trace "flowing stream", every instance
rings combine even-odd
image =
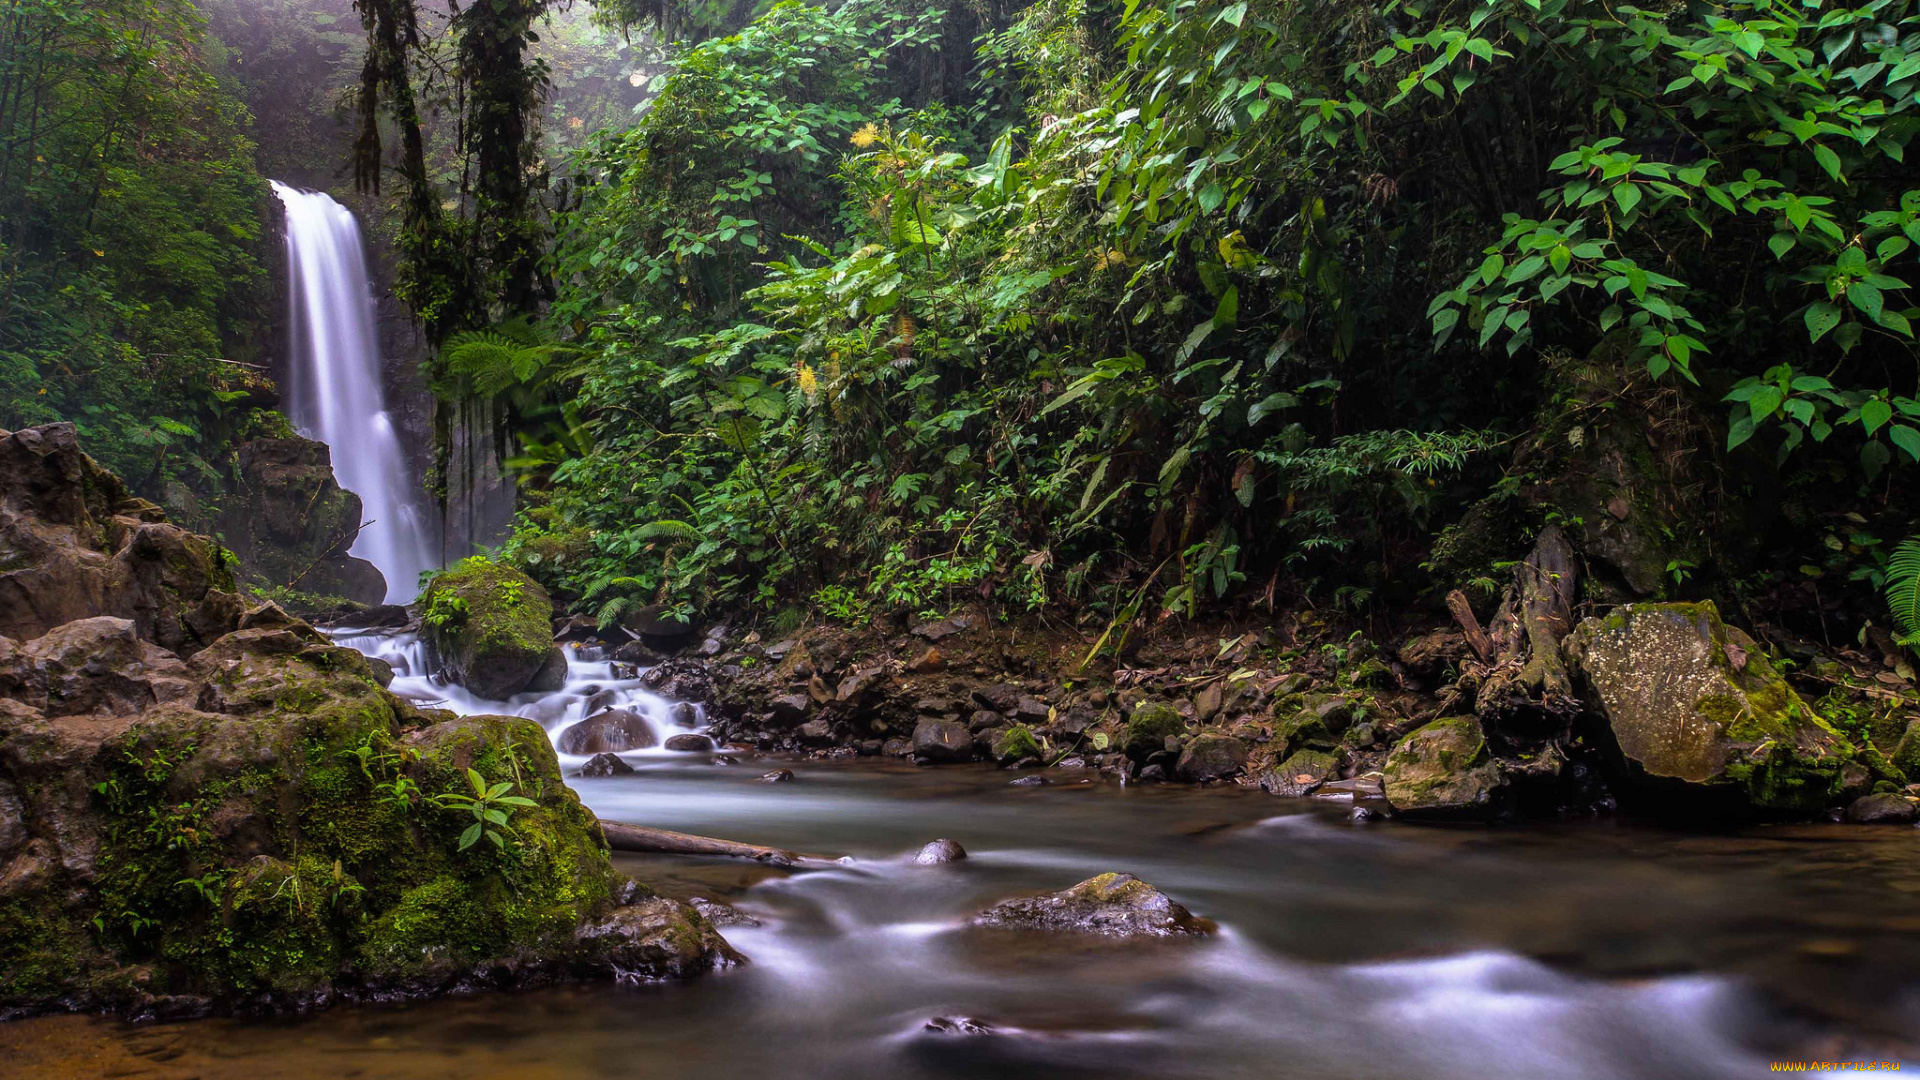
[[[306,436],[328,444],[338,485],[361,497],[365,523],[349,553],[372,562],[387,579],[387,602],[402,603],[414,598],[420,573],[436,565],[419,508],[420,484],[407,476],[400,445],[384,399],[380,356],[364,245],[353,213],[326,194],[296,189],[275,181],[271,186],[286,210],[292,355],[288,408],[292,420]]]
[[[502,1078],[1324,1078],[1386,1080],[1753,1078],[1776,1060],[1899,1061],[1920,1068],[1910,1040],[1920,1035],[1920,842],[1914,829],[1803,825],[1704,835],[1601,820],[1500,828],[1353,823],[1338,809],[1232,787],[1127,786],[1056,768],[1045,787],[1008,787],[1016,775],[984,765],[921,769],[891,761],[798,762],[648,751],[627,755],[635,774],[571,782],[602,817],[853,858],[832,869],[793,873],[738,860],[616,855],[619,865],[670,896],[726,899],[761,923],[724,929],[752,964],[685,984],[573,987],[430,1002],[402,1008],[347,1008],[270,1024],[219,1020],[137,1027],[90,1017],[53,1017],[0,1026],[0,1055],[20,1077],[97,1076],[258,1080],[353,1077],[425,1080]],[[970,929],[968,916],[1004,896],[1055,890],[1109,869],[1133,872],[1221,926],[1214,938],[1138,944]],[[688,717],[608,665],[577,657],[566,691],[501,703],[477,702],[424,676],[410,638],[371,635],[341,639],[397,664],[396,690],[462,711],[510,711],[536,717],[556,736],[603,690],[669,734]],[[912,851],[941,835],[960,841],[972,856],[954,865],[914,866]],[[927,1026],[937,1018],[970,1018],[990,1031],[947,1035]],[[779,766],[795,771],[791,783],[758,779]]]

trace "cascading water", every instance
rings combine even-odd
[[[329,444],[338,484],[361,497],[366,524],[349,552],[374,564],[386,578],[388,603],[413,600],[421,572],[437,566],[391,418],[386,411],[365,250],[353,213],[324,193],[301,191],[275,181],[271,187],[286,208],[293,357],[289,404],[292,421],[307,436]]]

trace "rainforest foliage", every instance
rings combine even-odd
[[[1437,534],[1484,495],[1537,522],[1574,515],[1516,445],[1571,406],[1623,424],[1678,420],[1685,435],[1645,482],[1704,489],[1755,541],[1710,564],[1675,554],[1662,589],[1875,591],[1890,542],[1909,532],[1920,423],[1911,289],[1920,238],[1920,188],[1906,159],[1920,79],[1920,15],[1911,2],[1606,5],[1578,0],[1045,2],[1015,13],[895,0],[847,0],[831,6],[780,3],[737,33],[688,48],[637,126],[599,133],[574,163],[576,191],[556,217],[546,338],[569,346],[505,382],[556,404],[522,432],[528,510],[509,552],[550,584],[612,614],[640,599],[856,616],[873,608],[932,610],[975,596],[1018,610],[1047,606],[1170,609],[1298,595],[1357,603],[1424,588]],[[1492,540],[1477,565],[1518,557]]]
[[[255,171],[246,110],[214,76],[223,47],[206,35],[200,14],[185,0],[8,0],[0,6],[0,428],[69,418],[78,424],[91,454],[151,494],[170,478],[199,479],[213,472],[213,450],[253,417],[247,399],[264,280],[260,259],[267,187]]]

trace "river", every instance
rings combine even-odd
[[[582,798],[603,817],[852,858],[831,870],[787,871],[722,859],[615,856],[621,865],[670,896],[726,899],[762,923],[724,930],[752,964],[686,984],[572,987],[431,1002],[402,1008],[347,1008],[279,1022],[206,1021],[135,1026],[91,1017],[51,1017],[0,1026],[8,1077],[301,1078],[907,1078],[1010,1077],[1197,1078],[1731,1078],[1764,1075],[1773,1060],[1899,1060],[1920,1029],[1920,831],[1807,824],[1702,835],[1607,819],[1492,828],[1349,822],[1342,810],[1230,787],[1132,786],[1055,769],[1049,787],[1009,787],[1016,775],[983,765],[920,769],[901,762],[740,760],[653,751],[632,756],[635,774],[573,781]],[[968,929],[966,917],[1004,896],[1060,889],[1108,869],[1133,872],[1220,926],[1212,939],[1129,944]],[[914,866],[909,855],[933,837],[957,839],[972,857],[948,866]],[[930,1030],[933,1018],[968,1018],[990,1030],[970,1035]],[[576,666],[573,696],[602,669]],[[791,783],[760,782],[776,766],[794,770]]]

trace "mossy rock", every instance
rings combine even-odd
[[[426,640],[444,671],[482,699],[501,701],[525,690],[551,661],[555,648],[552,630],[552,604],[544,588],[516,569],[476,555],[435,576],[420,597]]]
[[[1009,762],[1029,758],[1038,758],[1044,755],[1044,748],[1040,740],[1031,727],[1021,724],[1013,724],[999,731],[992,740],[991,748],[993,757],[999,762]]]
[[[1844,769],[1856,758],[1856,748],[1794,692],[1758,644],[1741,631],[1724,623],[1712,602],[1685,604],[1642,604],[1619,607],[1604,618],[1586,619],[1568,638],[1567,651],[1625,759],[1648,777],[1738,793],[1755,808],[1806,811],[1819,809],[1841,795]]]
[[[1905,778],[1920,776],[1920,718],[1909,722],[1894,748],[1891,755],[1891,765],[1902,773]]]
[[[1503,773],[1491,759],[1481,724],[1473,716],[1437,719],[1412,732],[1392,750],[1383,768],[1383,788],[1388,802],[1399,812],[1412,815],[1455,816],[1486,813],[1504,782]]]
[[[1292,754],[1281,764],[1260,777],[1261,787],[1270,794],[1292,796],[1305,796],[1321,784],[1339,775],[1339,759],[1333,754],[1316,750],[1303,750]]]
[[[0,1009],[96,1007],[131,1013],[203,1011],[225,1001],[296,1008],[342,998],[435,992],[501,966],[539,981],[659,955],[662,976],[734,959],[729,951],[655,948],[680,915],[620,916],[620,883],[594,818],[565,784],[544,730],[525,718],[422,713],[383,689],[363,657],[294,622],[230,633],[156,682],[161,701],[136,716],[47,716],[16,700],[0,699],[0,807],[24,826],[0,831]],[[434,796],[471,794],[470,771],[535,803],[512,809],[502,842],[458,846],[472,815],[436,804]]]
[[[1146,702],[1136,707],[1128,719],[1124,739],[1123,749],[1132,759],[1141,760],[1165,749],[1166,740],[1170,737],[1185,734],[1185,721],[1172,706],[1157,702]]]

